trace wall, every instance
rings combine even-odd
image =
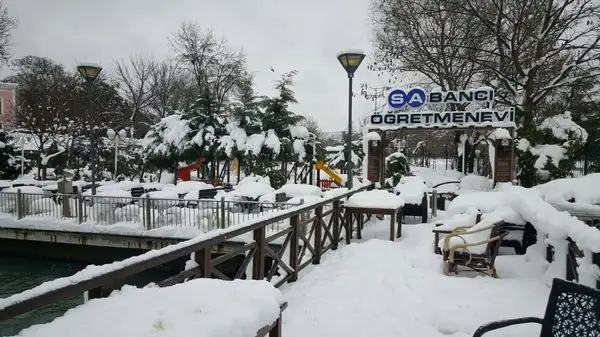
[[[16,106],[17,90],[17,85],[10,83],[0,83],[0,124],[4,130],[10,130],[14,128],[16,120],[15,111],[14,107]]]

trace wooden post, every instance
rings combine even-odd
[[[299,256],[298,252],[299,242],[299,223],[300,221],[298,213],[290,218],[290,225],[292,229],[290,241],[289,265],[293,272],[288,282],[293,282],[297,281],[298,277],[298,272],[299,262],[298,260]]]
[[[231,160],[228,160],[227,163],[227,183],[230,183],[231,171]]]
[[[210,278],[212,274],[212,262],[211,249],[212,248],[208,247],[195,252],[194,256],[195,258],[195,262],[199,265],[200,269],[200,273],[197,277],[206,278]]]
[[[239,183],[240,179],[241,165],[240,161],[239,160],[238,158],[236,168],[237,182],[235,183]]]
[[[315,251],[315,255],[312,262],[314,264],[320,264],[321,257],[322,253],[322,241],[323,233],[322,235],[323,208],[324,207],[320,206],[315,209],[315,213],[316,217],[314,224],[315,226],[313,236],[314,247]]]
[[[321,176],[320,174],[321,170],[316,170],[316,185],[322,189],[323,189],[323,187],[321,183]]]
[[[346,217],[345,225],[346,243],[349,244],[351,243],[352,235],[352,212],[349,208],[345,208],[345,219]]]
[[[396,213],[394,212],[390,217],[390,228],[389,237],[390,241],[395,241],[395,227]]]
[[[255,280],[262,280],[265,276],[265,241],[266,227],[262,227],[254,230],[253,234],[254,240],[256,244],[256,249],[255,254],[253,258],[253,274],[252,278]]]
[[[269,337],[282,337],[282,325],[281,314],[280,316],[276,321],[274,326],[273,327],[269,332]]]
[[[340,234],[339,223],[341,211],[340,206],[340,201],[336,199],[333,203],[333,211],[332,216],[334,217],[333,222],[333,235],[334,241],[332,244],[332,250],[337,250],[338,246],[338,243]]]

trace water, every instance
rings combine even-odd
[[[69,276],[86,267],[82,264],[68,263],[35,259],[11,257],[0,254],[0,298],[4,298],[11,295],[36,286],[44,282],[60,277]],[[64,313],[67,309],[83,303],[83,295],[64,301],[62,301],[4,322],[0,322],[0,336],[13,336],[23,329],[29,326],[48,322]]]
[[[85,267],[85,264],[80,264],[28,258],[23,258],[0,255],[0,298],[4,298],[31,288],[53,279],[72,275]],[[58,302],[40,309],[19,316],[10,320],[0,323],[0,337],[17,335],[23,329],[32,325],[46,323],[63,314],[67,310],[84,303],[83,294],[71,299]],[[127,280],[127,283],[140,287],[152,282],[156,282],[173,275],[176,271],[158,270],[149,270]]]

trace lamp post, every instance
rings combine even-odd
[[[107,128],[107,136],[111,142],[113,142],[115,147],[114,168],[114,178],[115,182],[117,180],[118,164],[118,151],[119,141],[126,138],[127,134],[126,130],[122,129],[118,133],[114,131],[115,130],[109,128],[108,130]]]
[[[347,169],[347,185],[348,189],[352,189],[353,185],[353,178],[352,147],[352,101],[353,95],[352,84],[354,73],[360,65],[365,57],[364,52],[358,50],[346,51],[338,53],[337,58],[345,70],[346,70],[349,82],[348,93],[348,130],[346,146],[347,156],[347,161],[346,165]]]
[[[31,136],[29,135],[25,135],[21,137],[21,177],[25,176],[24,175],[25,157],[25,152],[24,147],[25,149],[25,144],[29,144],[31,140]]]
[[[89,117],[93,113],[92,92],[93,88],[93,84],[96,79],[99,75],[103,68],[100,65],[88,63],[82,63],[77,66],[77,70],[81,76],[85,79],[86,83],[87,106]],[[96,139],[95,130],[93,130],[90,138],[91,152],[92,157],[90,165],[91,167],[92,191],[92,195],[96,195],[96,185],[95,181],[96,177]]]

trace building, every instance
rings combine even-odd
[[[0,129],[9,130],[13,129],[15,127],[16,119],[16,114],[17,88],[17,84],[13,83],[0,82]]]

